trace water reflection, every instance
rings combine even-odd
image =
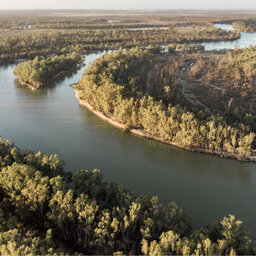
[[[134,151],[134,144],[136,144],[136,152],[140,152],[138,154],[143,156],[144,161],[148,163],[153,162],[163,169],[169,169],[173,170],[197,177],[202,177],[206,176],[209,179],[224,180],[228,182],[233,180],[243,186],[248,186],[251,182],[251,176],[250,172],[251,168],[255,168],[255,164],[251,163],[246,163],[231,159],[222,159],[216,156],[213,156],[201,153],[188,152],[178,148],[134,135],[122,131],[114,128],[114,137],[118,139],[119,151],[124,152]],[[100,133],[105,137],[110,131],[106,129],[102,129],[104,125],[108,125],[106,122],[99,119],[97,122],[98,117],[86,111],[85,116],[85,122],[96,122],[98,123],[94,127],[98,133]],[[216,163],[218,163],[218,167],[216,167]]]
[[[256,33],[242,32],[241,31],[241,36],[239,39],[232,41],[226,41],[210,42],[202,43],[202,44],[205,48],[206,51],[217,50],[231,49],[240,48],[246,48],[252,45],[256,45]],[[235,30],[232,25],[222,24],[215,24],[215,27],[220,28],[227,31],[231,31]]]

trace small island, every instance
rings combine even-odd
[[[83,58],[79,54],[74,52],[68,55],[58,55],[51,57],[47,58],[40,56],[35,57],[34,59],[23,62],[19,64],[15,67],[14,74],[18,76],[19,81],[22,85],[26,85],[33,90],[39,89],[41,87],[48,84],[53,81],[59,76],[63,73],[71,70],[78,67],[76,65],[83,63]]]

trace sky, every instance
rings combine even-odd
[[[119,10],[126,9],[193,9],[256,9],[256,0],[190,0],[0,0],[0,9],[115,9]]]

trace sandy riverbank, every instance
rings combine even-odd
[[[175,142],[168,140],[166,140],[150,134],[140,129],[131,129],[128,131],[136,135],[144,137],[150,139],[156,140],[163,143],[167,144],[184,149],[195,152],[204,153],[215,155],[217,155],[221,157],[225,157],[229,158],[238,159],[238,156],[234,154],[230,154],[225,152],[220,152],[194,147],[187,147]],[[106,116],[102,113],[93,109],[93,108],[89,103],[84,100],[80,99],[79,91],[75,89],[75,95],[79,102],[79,104],[85,107],[91,111],[96,115],[102,119],[108,122],[114,126],[120,129],[125,129],[125,125],[118,122]],[[246,159],[240,159],[238,160],[247,161],[256,161],[256,157],[250,157]]]

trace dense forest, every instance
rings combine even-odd
[[[229,123],[242,123],[250,128],[254,132],[256,132],[256,111],[255,107],[256,95],[256,71],[255,73],[256,64],[255,60],[256,54],[256,47],[249,47],[248,49],[231,51],[223,56],[217,56],[209,58],[200,58],[195,61],[195,64],[188,72],[189,77],[202,83],[198,88],[200,97],[203,102],[209,102],[208,105],[213,112],[221,113]],[[209,89],[205,90],[205,84]]]
[[[137,131],[146,136],[190,150],[210,153],[242,160],[250,160],[256,149],[256,112],[255,108],[256,92],[256,48],[252,47],[244,50],[206,53],[201,45],[188,45],[189,42],[232,40],[240,38],[238,31],[228,32],[213,27],[212,23],[225,21],[244,31],[256,31],[253,13],[245,14],[215,12],[195,13],[178,12],[131,14],[128,10],[120,14],[94,15],[77,10],[75,14],[67,10],[65,14],[54,11],[40,11],[36,14],[0,12],[0,63],[5,63],[23,58],[30,59],[17,65],[15,71],[21,82],[37,88],[52,81],[61,73],[77,67],[83,60],[82,55],[91,51],[121,48],[116,51],[102,56],[91,64],[81,79],[74,87],[81,102],[89,103],[93,110],[122,125],[125,131]],[[0,255],[7,255],[150,255],[256,255],[256,243],[250,239],[249,232],[241,220],[238,220],[231,214],[216,222],[197,230],[193,228],[188,216],[173,202],[163,206],[157,196],[150,198],[144,195],[135,195],[121,185],[105,182],[101,170],[79,170],[74,174],[64,168],[64,162],[56,154],[52,155],[20,149],[11,142],[0,137]],[[166,45],[169,52],[161,53],[161,45]]]
[[[128,254],[163,255],[171,254],[184,255],[215,255],[256,254],[252,241],[248,237],[248,231],[241,221],[237,220],[231,215],[218,222],[196,231],[192,229],[188,219],[174,202],[164,206],[158,202],[158,198],[154,197],[150,199],[145,196],[136,197],[121,186],[104,182],[102,174],[99,170],[90,171],[82,170],[72,174],[64,170],[63,163],[57,155],[47,155],[40,152],[25,151],[18,148],[7,140],[0,139],[0,216],[1,220],[0,229],[0,255],[33,255],[72,254],[76,253],[89,254],[112,254],[117,255]]]
[[[99,11],[96,16],[92,15],[90,11],[86,12],[80,11],[75,12],[69,11],[62,14],[49,11],[42,11],[32,12],[28,11],[20,12],[8,12],[0,13],[0,62],[12,61],[22,58],[33,58],[37,56],[48,56],[52,54],[65,54],[73,52],[86,53],[93,50],[119,49],[119,47],[130,48],[138,46],[157,45],[167,45],[173,43],[181,43],[226,40],[234,40],[241,36],[238,31],[229,32],[218,29],[213,26],[213,22],[233,22],[231,21],[251,18],[252,14],[225,13],[219,12],[203,12],[199,15],[185,12],[179,12],[147,13],[125,12],[121,13],[115,12],[111,12],[103,13]]]
[[[18,77],[21,84],[26,84],[31,86],[31,88],[36,89],[52,81],[63,72],[76,68],[78,64],[83,62],[83,58],[77,53],[73,53],[68,55],[63,55],[46,58],[42,57],[37,57],[32,60],[26,61],[19,64],[15,67],[14,72]]]
[[[120,47],[124,47],[128,48],[138,46],[157,45],[173,43],[180,43],[191,42],[224,40],[232,40],[240,37],[239,32],[228,32],[209,26],[210,27],[198,28],[172,28],[165,30],[160,29],[146,30],[141,31],[124,29],[74,30],[65,31],[65,30],[46,31],[40,30],[38,32],[24,33],[26,35],[10,36],[6,36],[0,37],[0,61],[14,60],[20,58],[32,58],[39,55],[46,56],[50,54],[62,54],[74,52],[85,53],[92,50],[117,49]]]
[[[251,149],[256,135],[245,125],[229,125],[220,114],[205,115],[203,112],[190,111],[186,106],[181,106],[177,101],[173,100],[177,73],[174,68],[166,84],[157,84],[157,91],[152,88],[149,79],[151,75],[151,69],[154,62],[154,54],[149,50],[135,48],[131,50],[121,50],[117,52],[104,55],[93,63],[85,72],[81,80],[75,87],[79,94],[80,99],[89,103],[95,110],[100,112],[111,119],[125,125],[127,130],[135,129],[141,130],[166,142],[192,150],[197,150],[242,159],[248,159],[251,155]]]

